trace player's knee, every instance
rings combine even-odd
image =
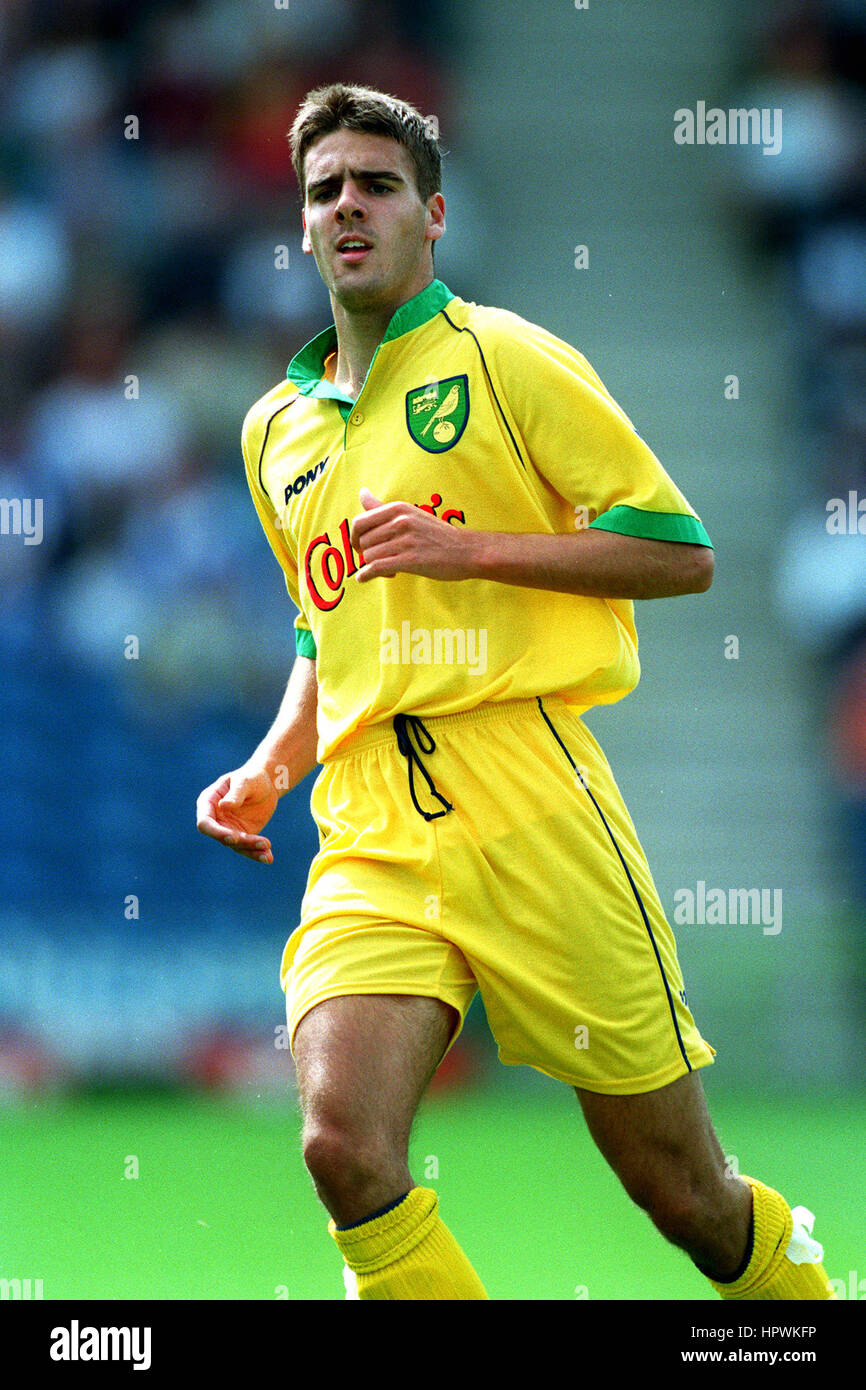
[[[380,1140],[359,1132],[350,1126],[332,1122],[312,1124],[305,1129],[303,1140],[303,1155],[306,1166],[318,1190],[331,1198],[346,1200],[363,1197],[365,1191],[375,1188],[388,1178],[395,1165],[395,1157],[388,1146]]]

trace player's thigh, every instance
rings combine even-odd
[[[720,1188],[726,1177],[725,1159],[709,1116],[699,1073],[694,1070],[660,1089],[638,1094],[602,1094],[575,1088],[587,1125],[595,1143],[635,1199],[650,1198],[658,1189],[673,1185],[708,1194]]]
[[[300,1021],[294,1035],[294,1056],[305,1129],[332,1128],[361,1137],[387,1138],[392,1146],[406,1147],[416,1108],[447,1048],[459,1018],[457,1010],[439,998],[414,995],[363,994],[332,997],[314,1006]]]

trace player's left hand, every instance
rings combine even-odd
[[[378,577],[391,577],[402,572],[442,580],[461,580],[471,576],[470,556],[472,532],[454,526],[407,502],[382,503],[364,486],[359,495],[364,511],[353,519],[350,535],[353,548],[363,556],[363,563],[356,576],[359,583]]]

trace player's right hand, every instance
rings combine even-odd
[[[222,777],[201,792],[196,803],[198,830],[244,856],[263,863],[273,863],[271,842],[259,833],[272,816],[279,799],[279,795],[268,772],[260,766],[246,765]]]

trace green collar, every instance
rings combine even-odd
[[[289,365],[286,375],[304,395],[326,398],[332,398],[354,404],[323,376],[325,359],[337,348],[337,332],[333,324],[306,344],[295,356]],[[392,317],[382,340],[383,344],[399,337],[430,321],[455,297],[441,281],[434,279],[427,287],[398,308]]]

